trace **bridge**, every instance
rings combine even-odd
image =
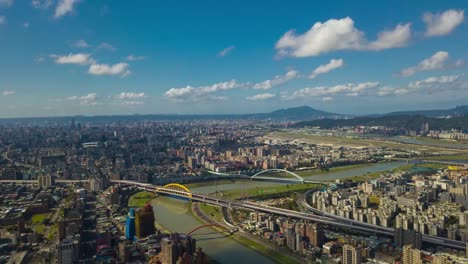
[[[211,224],[206,224],[195,228],[188,233],[187,235],[191,235],[198,230],[203,229],[201,228],[214,227],[220,228],[226,231],[230,234],[231,234],[236,230],[234,229],[232,230],[222,225],[214,223],[209,223]]]
[[[244,209],[257,211],[310,221],[327,225],[332,225],[339,228],[348,229],[382,235],[393,236],[394,232],[394,228],[375,225],[365,223],[323,212],[314,208],[308,204],[305,197],[315,190],[307,192],[302,197],[301,203],[311,212],[301,212],[285,209],[268,206],[246,201],[233,201],[196,193],[192,193],[189,189],[182,185],[178,184],[170,184],[163,186],[158,186],[146,183],[124,180],[111,180],[112,183],[133,186],[139,189],[151,192],[170,195],[184,198],[188,198],[193,201],[201,202],[228,208]],[[422,241],[428,243],[441,246],[448,247],[460,250],[466,250],[466,242],[427,235],[422,235]],[[63,183],[72,183],[77,181],[66,180],[62,180]],[[329,189],[333,189],[337,186],[329,183]],[[37,181],[28,181],[27,183],[37,183]],[[6,179],[4,182],[13,182]],[[17,182],[24,183],[26,181],[19,181]],[[319,182],[322,184],[328,184],[324,182]]]
[[[207,170],[208,173],[219,176],[231,177],[247,179],[254,180],[263,180],[284,181],[296,183],[304,183],[305,179],[293,172],[283,169],[268,169],[259,172],[251,176],[240,174],[221,173],[213,171]],[[294,178],[277,177],[265,176],[263,175],[270,172],[281,173],[285,173],[293,176]]]
[[[353,220],[325,213],[316,209],[313,212],[313,207],[307,204],[311,212],[301,212],[264,205],[246,201],[233,201],[201,194],[191,193],[191,200],[229,208],[246,209],[273,214],[299,219],[310,221],[333,226],[345,229],[351,229],[368,233],[391,236],[394,236],[394,228],[374,225]],[[189,195],[186,191],[167,189],[166,188],[149,184],[122,180],[115,180],[111,182],[130,185],[140,189],[152,192],[169,194],[182,197],[188,197]],[[454,248],[460,250],[466,250],[466,242],[454,240],[428,235],[422,235],[422,241],[428,243],[441,246]],[[330,188],[337,187],[332,184]]]

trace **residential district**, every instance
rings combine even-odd
[[[311,142],[293,136],[305,131],[288,128],[288,123],[274,123],[267,121],[234,120],[106,122],[79,123],[72,120],[64,122],[21,122],[0,126],[0,263],[217,263],[216,257],[210,255],[211,248],[202,246],[204,242],[196,231],[185,233],[165,227],[153,202],[163,195],[189,203],[201,226],[207,225],[217,232],[228,233],[226,239],[243,242],[243,246],[255,243],[284,256],[292,263],[468,263],[468,165],[453,158],[437,161],[438,157],[467,155],[447,147],[430,148],[413,144],[355,146],[344,141],[332,143]],[[227,188],[202,194],[203,198],[196,198],[189,188],[198,184],[213,186],[237,184],[259,188],[250,176],[264,174],[263,183],[270,181],[286,190],[267,189],[236,196]],[[330,176],[335,172],[347,173],[357,169],[398,164],[395,168],[337,178]],[[216,219],[205,207],[218,209],[223,200],[234,206],[221,206],[221,218]],[[297,217],[291,213],[337,220],[326,223]],[[151,193],[142,203],[130,203],[144,190]],[[435,135],[424,125],[415,135],[425,137]],[[243,205],[277,208],[279,213],[271,213]],[[335,223],[353,223],[357,226],[374,227],[366,231]],[[392,231],[390,235],[376,232],[381,227]],[[459,132],[452,132],[457,134],[451,140],[463,139]],[[451,243],[437,243],[437,239],[446,239]],[[359,133],[364,127],[354,127],[353,131]],[[275,257],[269,256],[273,262],[283,262]],[[283,137],[288,133],[293,134],[290,139]]]

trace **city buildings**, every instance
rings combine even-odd
[[[343,246],[343,250],[342,263],[345,264],[358,264],[362,263],[361,248],[352,246],[347,244]]]
[[[135,213],[135,234],[138,238],[142,238],[146,237],[155,233],[154,219],[154,215],[152,205],[148,204],[142,208],[138,209]]]

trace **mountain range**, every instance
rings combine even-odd
[[[7,118],[0,119],[0,122],[40,122],[44,121],[57,122],[69,122],[72,118],[79,122],[87,122],[106,121],[110,122],[127,121],[158,120],[184,120],[233,119],[267,120],[278,121],[306,121],[319,120],[315,122],[327,127],[339,123],[347,124],[356,123],[364,124],[381,123],[387,123],[391,120],[403,120],[400,118],[413,116],[412,120],[418,115],[418,120],[424,117],[426,118],[445,117],[449,116],[454,117],[459,117],[468,116],[468,104],[450,109],[440,110],[430,110],[412,111],[396,112],[380,115],[370,115],[354,117],[345,114],[333,113],[315,109],[308,106],[304,106],[277,110],[269,113],[241,114],[195,114],[191,115],[169,114],[150,114],[118,115],[76,116],[54,117]]]

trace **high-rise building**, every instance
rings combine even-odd
[[[352,246],[347,244],[343,246],[342,264],[358,264],[362,263],[361,248]]]
[[[142,238],[146,237],[155,233],[155,229],[154,222],[155,220],[152,206],[148,203],[147,205],[140,209],[136,211],[135,216],[135,234],[138,238]]]
[[[310,229],[309,235],[310,243],[315,247],[322,247],[325,239],[324,232],[323,228],[319,225],[317,224],[313,224]]]
[[[134,240],[135,234],[135,212],[133,208],[131,208],[127,217],[126,222],[125,235],[128,240]]]
[[[60,264],[72,264],[77,260],[79,251],[79,242],[78,240],[70,239],[65,239],[58,245],[57,246],[57,263]]]
[[[194,157],[189,157],[188,160],[188,167],[193,170],[196,169],[197,165],[197,159]]]
[[[406,245],[411,245],[418,249],[422,248],[421,247],[422,242],[421,241],[422,237],[421,233],[417,232],[413,229],[405,230],[401,227],[397,228],[395,228],[394,233],[394,242],[396,246],[401,247],[405,246]]]
[[[161,247],[162,255],[162,262],[165,263],[170,264],[174,264],[177,262],[179,255],[178,257],[177,246],[175,242],[169,239],[164,239],[163,238]]]
[[[206,255],[202,250],[201,248],[198,248],[197,251],[195,263],[198,264],[204,264],[208,263],[208,261]]]
[[[55,177],[51,175],[41,175],[39,176],[38,177],[38,183],[40,187],[47,188],[54,185],[55,183]]]
[[[403,246],[403,264],[422,264],[421,254],[420,250],[416,248],[412,245],[407,245]]]

